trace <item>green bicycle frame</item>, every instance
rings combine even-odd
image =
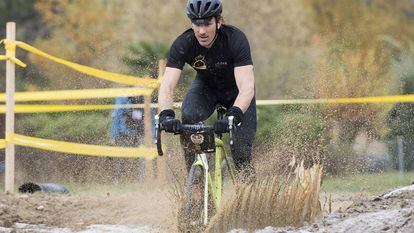
[[[227,167],[234,185],[235,179],[233,170],[231,169],[230,162],[225,151],[223,141],[215,136],[215,162],[214,183],[212,177],[207,167],[206,169],[207,164],[203,160],[199,153],[197,155],[194,164],[201,167],[206,171],[207,170],[206,175],[208,178],[208,189],[213,199],[216,209],[218,209],[221,203],[222,198],[223,180],[221,168],[222,157],[226,160]]]

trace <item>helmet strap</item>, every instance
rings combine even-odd
[[[214,43],[218,36],[218,31],[220,27],[219,25],[220,25],[216,19],[216,28],[215,35],[211,43],[208,45],[209,47],[212,46],[213,42]]]
[[[218,37],[218,33],[217,30],[213,39],[208,45],[209,46],[206,46],[210,48],[217,38]]]

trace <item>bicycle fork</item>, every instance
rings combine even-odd
[[[206,225],[207,225],[208,221],[208,189],[209,181],[208,177],[209,171],[208,161],[205,153],[202,153],[197,155],[197,161],[202,163],[201,164],[202,168],[203,166],[204,172],[204,214],[203,224]]]
[[[209,195],[210,197],[209,191],[211,189],[212,199],[216,208],[218,209],[221,203],[222,193],[222,186],[221,161],[223,157],[226,159],[227,168],[229,171],[231,177],[234,185],[235,180],[233,172],[230,166],[230,162],[227,157],[224,149],[222,141],[220,139],[216,139],[216,143],[215,164],[216,170],[215,168],[214,186],[209,171],[209,167],[207,157],[205,153],[201,153],[196,155],[195,159],[196,159],[194,164],[203,168],[204,174],[204,195],[203,224],[206,225],[208,224],[208,213]]]

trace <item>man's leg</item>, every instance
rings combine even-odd
[[[213,93],[201,80],[196,78],[192,83],[190,88],[188,92],[183,101],[181,111],[183,124],[193,124],[198,123],[207,119],[213,113],[215,109],[216,97]],[[191,167],[191,166],[194,161],[194,155],[191,150],[191,142],[188,135],[181,135],[181,144],[183,148],[186,162],[187,172]]]
[[[124,171],[125,173],[125,163],[124,158],[114,158],[113,162],[114,162],[114,170],[113,180],[111,180],[115,183],[119,183],[123,181],[123,179],[125,176]],[[127,136],[123,135],[120,134],[115,137],[115,144],[116,146],[125,147],[127,144]]]
[[[252,159],[252,145],[255,137],[257,125],[256,106],[256,102],[254,97],[248,109],[244,114],[242,124],[241,126],[236,128],[234,144],[232,151],[233,158],[236,168],[236,172],[243,176],[245,176],[241,174],[248,176],[254,172],[254,168],[251,163]],[[244,177],[239,177],[242,179]]]

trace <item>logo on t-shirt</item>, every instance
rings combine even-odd
[[[221,69],[227,67],[228,63],[225,61],[220,61],[216,63],[215,66],[217,68]]]
[[[193,63],[192,67],[199,70],[206,70],[207,68],[207,67],[204,56],[202,55],[197,55],[199,56],[195,57],[195,61]]]

